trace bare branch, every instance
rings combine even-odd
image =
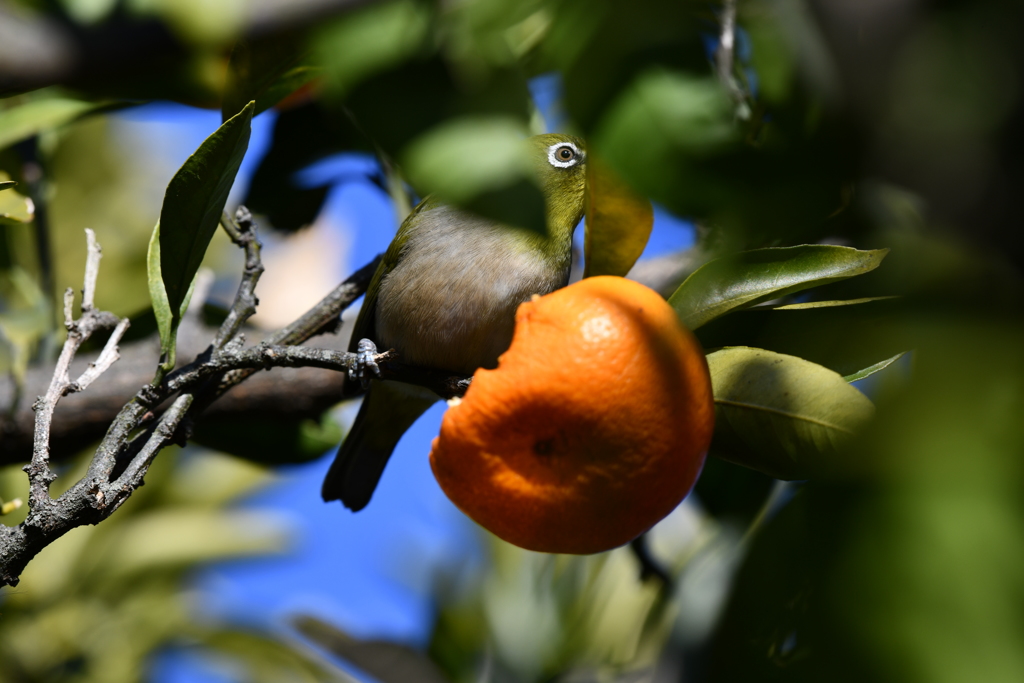
[[[124,492],[125,499],[136,488],[142,484],[142,480],[153,460],[162,448],[171,442],[181,422],[193,401],[192,394],[182,394],[163,415],[158,423],[152,430],[139,454],[134,458],[113,486]]]
[[[65,313],[68,336],[47,393],[36,402],[36,424],[32,460],[25,469],[30,479],[29,514],[23,523],[13,528],[0,525],[0,584],[15,585],[24,567],[42,549],[74,527],[100,522],[124,503],[142,482],[155,456],[170,442],[183,442],[198,415],[229,388],[260,369],[275,367],[316,367],[347,372],[354,355],[334,350],[301,348],[290,346],[336,326],[341,312],[365,291],[377,263],[362,269],[292,325],[270,336],[268,342],[249,349],[242,349],[241,325],[256,311],[255,286],[263,270],[255,228],[244,208],[237,213],[238,225],[226,220],[226,229],[246,252],[245,272],[228,319],[218,332],[214,342],[192,364],[166,377],[157,387],[144,383],[131,400],[121,408],[96,451],[86,475],[55,501],[49,497],[49,486],[55,477],[49,467],[49,437],[54,409],[60,397],[88,386],[118,359],[117,345],[129,323],[84,305],[80,319],[72,319],[73,291],[65,296]],[[78,384],[70,381],[69,367],[78,349],[96,329],[117,327],[94,363],[80,376]],[[91,235],[82,302],[92,302],[101,250]],[[178,396],[167,410],[153,423],[158,406],[177,392]],[[387,353],[377,356],[383,362],[394,355]],[[141,427],[147,427],[141,435],[129,438]],[[455,378],[454,385],[466,378]]]
[[[96,330],[117,325],[122,330],[105,349],[104,367],[94,366],[82,376],[88,384],[116,359],[116,345],[128,324],[127,319],[119,321],[112,314],[94,310],[92,304],[101,253],[92,231],[86,229],[89,245],[85,273],[82,314],[79,320],[73,320],[74,293],[69,287],[64,294],[64,316],[68,335],[59,357],[47,393],[38,398],[33,407],[36,412],[36,417],[32,459],[24,469],[28,475],[30,483],[29,507],[36,511],[52,503],[49,493],[49,485],[57,478],[49,466],[50,447],[49,442],[50,428],[54,411],[59,400],[67,394],[78,390],[80,386],[70,381],[70,365],[79,348]]]
[[[118,344],[130,325],[129,321],[126,317],[120,321],[112,333],[96,361],[92,362],[73,384],[73,390],[77,392],[83,391],[102,374],[107,370],[120,358]]]
[[[86,228],[85,231],[87,238],[87,248],[88,254],[86,262],[84,281],[82,307],[82,311],[90,311],[95,307],[94,302],[95,288],[99,270],[99,264],[102,257],[102,251],[97,241],[93,230]]]
[[[66,328],[70,330],[74,323],[73,315],[74,293],[70,287],[65,290],[63,301],[64,323]]]
[[[242,279],[233,304],[214,341],[214,348],[219,350],[235,339],[244,323],[255,314],[258,303],[255,293],[256,286],[264,270],[261,260],[261,244],[258,240],[256,226],[248,209],[244,206],[239,206],[233,221],[226,213],[222,216],[221,224],[234,243],[245,251],[245,265]]]
[[[205,378],[230,371],[245,370],[255,371],[274,368],[314,367],[346,373],[355,366],[357,354],[328,349],[294,346],[272,345],[264,342],[244,350],[229,349],[211,359],[195,363],[171,375],[166,381],[167,389],[172,393],[195,386]],[[464,395],[472,377],[440,370],[410,366],[396,362],[397,355],[393,349],[375,355],[374,360],[380,364],[382,378],[395,380],[428,388],[442,398],[447,399]]]

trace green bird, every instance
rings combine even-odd
[[[573,231],[584,215],[586,151],[582,140],[568,135],[550,134],[531,137],[526,142],[546,204],[546,233],[516,229],[467,213],[427,196],[404,220],[371,281],[354,327],[350,349],[372,364],[370,339],[382,350],[394,348],[403,363],[472,375],[479,368],[493,368],[512,340],[516,308],[536,294],[544,295],[569,283]],[[393,381],[376,381],[371,384],[352,427],[338,451],[321,489],[324,501],[340,500],[354,512],[367,506],[387,462],[402,435],[440,397],[425,388]]]

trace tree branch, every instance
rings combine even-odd
[[[46,394],[36,402],[35,444],[31,462],[25,469],[30,478],[29,516],[17,527],[0,526],[0,585],[16,585],[25,566],[39,551],[74,527],[100,522],[121,506],[142,483],[155,456],[169,443],[183,443],[201,412],[229,389],[259,370],[280,367],[322,368],[343,374],[355,363],[355,354],[331,349],[319,349],[294,346],[336,326],[340,313],[364,292],[380,258],[357,272],[292,324],[251,348],[243,348],[242,325],[256,310],[255,286],[263,270],[255,224],[242,206],[233,221],[225,219],[225,228],[246,254],[245,273],[228,316],[211,343],[192,363],[169,374],[155,387],[143,381],[135,396],[122,406],[96,450],[86,475],[55,501],[49,494],[49,486],[55,477],[49,467],[50,437],[53,413],[61,396],[86,388],[118,359],[117,347],[128,321],[95,309],[92,303],[101,250],[88,230],[89,248],[81,318],[72,320],[73,291],[65,295],[65,314],[68,337]],[[434,370],[405,367],[395,361],[394,351],[376,355],[385,377],[424,385],[446,398],[464,393],[470,378]],[[102,352],[74,383],[70,379],[70,365],[77,351],[96,329],[116,327]],[[160,405],[176,395],[172,403],[157,419]]]
[[[153,359],[160,352],[156,337],[120,345],[120,361],[95,381],[87,393],[70,394],[58,403],[50,433],[51,462],[59,462],[81,452],[83,445],[98,442],[124,405],[133,398],[139,387],[153,379]],[[204,426],[242,416],[286,422],[317,418],[338,402],[343,393],[359,387],[346,386],[343,373],[309,365],[268,373],[251,370],[254,374],[206,408],[202,415]],[[0,465],[27,462],[32,455],[34,420],[30,398],[18,399],[12,380],[0,376]],[[708,255],[696,247],[684,252],[640,261],[627,276],[669,296],[688,274],[707,261]],[[336,332],[331,329],[334,319],[322,311],[343,310],[345,301],[363,291],[349,282],[338,287],[320,304],[287,329],[303,331],[294,338],[301,338],[309,328],[327,332],[317,338],[316,346],[341,352],[347,349],[352,321],[344,322]],[[204,288],[198,280],[190,310],[183,320],[178,339],[179,357],[183,362],[203,353],[219,330],[201,325],[193,312],[202,305]],[[30,367],[24,382],[24,396],[32,397],[46,393],[55,367]],[[427,376],[417,382],[442,395],[455,395],[457,388],[446,388],[444,381],[430,385],[432,371],[423,371]],[[79,354],[72,363],[71,375],[84,372],[90,362],[98,362],[98,354]],[[406,378],[422,371],[387,362],[382,371],[389,373],[396,368]],[[271,345],[284,344],[270,339],[283,333],[278,331],[255,336]],[[363,270],[367,282],[376,266],[376,261]],[[254,337],[254,330],[248,329],[245,334]]]
[[[721,27],[718,46],[715,52],[715,66],[718,77],[729,93],[737,107],[737,111],[740,118],[748,118],[750,114],[747,93],[740,85],[735,75],[735,51],[737,0],[722,0],[722,8],[720,18]]]
[[[64,294],[64,312],[67,337],[53,374],[52,380],[46,394],[40,397],[33,406],[36,414],[33,453],[31,461],[24,469],[28,475],[30,483],[29,505],[33,512],[51,503],[48,486],[57,478],[49,466],[50,449],[49,444],[50,425],[58,401],[65,395],[82,390],[117,359],[117,344],[129,324],[127,320],[120,320],[113,314],[96,310],[93,302],[101,252],[93,231],[86,229],[88,246],[81,316],[77,321],[73,319],[74,292],[69,287]],[[99,358],[73,383],[70,378],[70,364],[81,345],[97,330],[117,326]]]
[[[232,308],[217,334],[212,345],[219,350],[236,337],[244,323],[255,314],[258,300],[255,294],[255,288],[264,270],[261,260],[261,244],[257,238],[254,223],[250,212],[245,206],[239,206],[233,221],[226,213],[222,216],[221,225],[235,244],[245,251],[245,262],[243,275],[235,300],[236,304]]]

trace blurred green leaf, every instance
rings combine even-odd
[[[431,18],[431,11],[428,4],[414,0],[395,0],[370,5],[340,18],[324,29],[315,40],[318,61],[324,65],[328,88],[336,98],[343,98],[355,84],[377,72],[390,68],[423,50]]]
[[[689,196],[699,193],[707,195],[704,201],[717,201],[723,190],[713,183],[714,177],[704,181],[686,165],[699,158],[723,152],[734,145],[739,137],[733,116],[733,105],[717,80],[657,68],[639,76],[629,88],[624,89],[615,103],[607,110],[593,136],[593,143],[607,161],[636,188],[658,200],[679,192]]]
[[[448,680],[428,657],[408,646],[383,640],[366,640],[354,638],[338,628],[312,616],[300,615],[292,618],[292,625],[302,634],[324,649],[354,665],[382,683],[406,683],[412,681],[419,683],[444,683]]]
[[[0,313],[0,330],[11,355],[9,362],[10,369],[19,383],[23,380],[35,345],[53,328],[52,309],[46,296],[34,278],[24,269],[19,266],[14,266],[8,270],[0,271],[0,285],[5,296],[7,306]]]
[[[878,361],[906,350],[911,342],[891,335],[859,335],[855,331],[882,328],[908,313],[910,303],[906,298],[876,298],[857,305],[800,308],[757,306],[715,319],[696,330],[696,335],[705,349],[733,346],[755,347],[802,358],[829,368],[842,375],[852,374]],[[854,279],[830,287],[859,286]],[[862,278],[866,287],[874,287],[866,278]]]
[[[835,372],[799,358],[746,347],[720,349],[707,356],[716,406],[716,423],[711,452],[725,459],[754,469],[779,479],[806,479],[826,463],[828,457],[867,423],[874,411],[872,402]]]
[[[221,107],[222,120],[226,121],[242,110],[249,101],[256,101],[253,117],[273,106],[315,78],[320,72],[319,68],[307,63],[310,49],[306,46],[307,38],[304,32],[288,31],[274,34],[263,39],[243,39],[236,44],[230,58],[223,102]]]
[[[369,148],[368,141],[354,129],[348,117],[328,110],[319,102],[313,101],[281,112],[275,121],[270,149],[261,160],[251,180],[244,204],[255,213],[265,215],[275,229],[292,232],[308,225],[316,219],[330,186],[329,182],[317,187],[300,186],[296,181],[296,174],[311,164],[332,154]]]
[[[178,324],[188,292],[219,223],[227,197],[247,148],[250,134],[250,124],[255,104],[251,101],[244,109],[223,124],[201,144],[177,172],[168,185],[160,215],[159,230],[159,257],[161,274],[172,318],[172,327]]]
[[[200,422],[196,427],[191,439],[197,443],[250,461],[269,465],[292,464],[306,462],[320,457],[340,443],[344,434],[341,425],[327,412],[318,420],[279,419],[269,415],[211,419]]]
[[[512,117],[490,116],[455,119],[426,133],[410,145],[403,157],[403,167],[412,185],[425,194],[434,194],[444,201],[465,207],[477,213],[510,225],[543,231],[545,224],[544,202],[538,188],[529,180],[531,171],[524,142],[527,135],[526,127]]]
[[[637,194],[595,155],[590,153],[587,162],[585,258],[585,277],[605,275],[625,276],[633,266],[645,248],[653,227],[653,208],[649,200]]]
[[[811,482],[798,491],[794,498],[766,522],[752,538],[746,558],[734,581],[727,606],[717,626],[709,651],[709,680],[713,683],[731,683],[735,681],[788,681],[808,683],[819,680],[833,680],[832,675],[822,678],[806,677],[806,671],[815,653],[816,633],[808,627],[811,596],[815,587],[814,572],[818,549],[814,544],[826,529],[809,516],[807,500],[808,492],[815,484]]]
[[[865,251],[833,245],[804,245],[795,247],[760,249],[717,259],[706,264],[693,273],[668,300],[687,327],[694,330],[711,320],[729,312],[816,286],[820,286],[866,273],[876,268],[888,252],[888,249]]]
[[[844,380],[850,383],[864,379],[888,367],[903,357],[907,352],[902,352],[891,357],[863,369],[859,371],[843,377]]]
[[[198,3],[193,0],[129,0],[128,6],[137,13],[157,18],[175,33],[177,38],[196,52],[221,50],[226,49],[245,28],[252,5],[247,2],[234,2]]]
[[[0,498],[0,516],[5,516],[19,509],[23,504],[20,498],[9,501],[4,501]]]
[[[785,33],[786,23],[783,17],[800,12],[803,8],[792,6],[785,9],[774,7],[769,11],[765,11],[765,4],[760,1],[744,5],[741,24],[749,36],[752,48],[750,54],[752,71],[757,74],[758,97],[772,103],[781,103],[789,95],[797,79],[798,66],[795,53],[796,47]]]
[[[204,562],[284,551],[289,535],[281,517],[272,513],[249,510],[197,509],[177,507],[162,511],[151,511],[124,522],[116,537],[106,537],[103,551],[107,556],[103,559],[109,579],[124,578],[134,573]]]
[[[699,498],[702,507],[717,520],[737,521],[745,526],[750,524],[762,509],[775,483],[774,479],[758,471],[732,463],[716,457],[706,459],[699,478],[693,490]]]
[[[44,96],[0,110],[0,150],[22,140],[71,122],[84,115],[103,106],[103,103],[91,102],[60,96]]]
[[[228,456],[193,451],[184,457],[177,447],[164,451],[148,472],[145,485],[116,514],[101,525],[78,528],[43,550],[25,571],[20,589],[3,594],[3,618],[0,622],[0,683],[100,681],[118,683],[147,680],[152,676],[154,654],[179,649],[246,673],[246,681],[273,683],[280,681],[311,683],[355,680],[291,640],[260,631],[241,631],[218,616],[196,612],[198,590],[190,578],[211,561],[244,558],[280,552],[292,535],[284,517],[269,511],[224,509],[259,485],[266,485],[273,477],[264,469]],[[0,489],[5,499],[28,494],[21,467],[0,468]],[[55,482],[55,490],[63,490],[84,473],[87,462],[81,460]],[[15,523],[24,515],[24,508],[13,515]]]
[[[35,216],[35,208],[31,199],[13,190],[17,183],[9,180],[9,176],[4,172],[0,170],[0,191],[11,190],[0,195],[0,223],[5,222],[9,224],[22,224],[32,222]]]
[[[565,74],[567,110],[589,138],[603,116],[640,75],[654,69],[669,69],[701,74],[707,73],[707,51],[702,37],[711,25],[709,8],[698,3],[681,3],[668,0],[634,0],[630,2],[596,4],[587,0],[561,0],[549,16],[551,23],[539,51],[542,70],[557,70]]]
[[[524,175],[527,170],[524,143],[527,132],[520,122],[506,117],[457,119],[432,130],[410,145],[403,159],[403,167],[413,185],[427,193],[436,193],[444,200],[464,204],[484,191],[510,184]]]
[[[488,534],[484,537],[488,566],[483,582],[468,582],[459,574],[452,588],[456,594],[443,603],[429,652],[454,682],[480,681],[480,661],[486,661],[493,681],[615,681],[638,680],[637,672],[652,670],[673,625],[675,608],[660,582],[640,580],[637,559],[627,546],[591,556],[550,555],[523,550]],[[693,556],[695,536],[703,535],[702,516],[687,506],[682,506],[647,537],[659,562],[673,575]]]
[[[341,103],[330,100],[331,105],[338,107],[336,116],[352,116],[360,131],[392,158],[401,160],[407,147],[420,137],[461,117],[510,117],[520,122],[525,130],[530,119],[530,96],[526,78],[522,70],[516,68],[492,69],[469,82],[444,55],[435,53],[404,62],[358,84]]]
[[[326,661],[320,656],[295,643],[293,637],[286,640],[269,634],[238,628],[222,628],[206,635],[201,641],[205,651],[218,660],[225,659],[232,672],[248,683],[342,683],[362,683],[357,679]]]
[[[1020,454],[1024,441],[1019,415],[1024,406],[1024,368],[1019,351],[1024,340],[1019,324],[980,323],[974,310],[963,316],[905,316],[897,323],[918,348],[912,380],[879,400],[878,415],[825,478],[811,482],[755,535],[716,640],[709,681],[717,682],[776,680],[807,682],[957,683],[976,680],[1011,682],[1023,677],[1021,596],[1024,589]],[[984,348],[985,353],[964,353],[971,348]]]
[[[69,16],[79,23],[84,24],[94,24],[105,18],[114,8],[117,4],[117,0],[61,0],[60,4],[64,7]]]
[[[18,350],[6,336],[2,323],[0,323],[0,374],[7,374],[13,370],[18,359]],[[15,375],[16,391],[20,391],[21,380]]]

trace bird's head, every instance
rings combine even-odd
[[[585,205],[586,162],[587,158],[585,144],[580,138],[563,134],[545,134],[529,138],[532,160],[538,182],[545,199],[549,230],[558,235],[567,231],[569,235],[583,216]]]

